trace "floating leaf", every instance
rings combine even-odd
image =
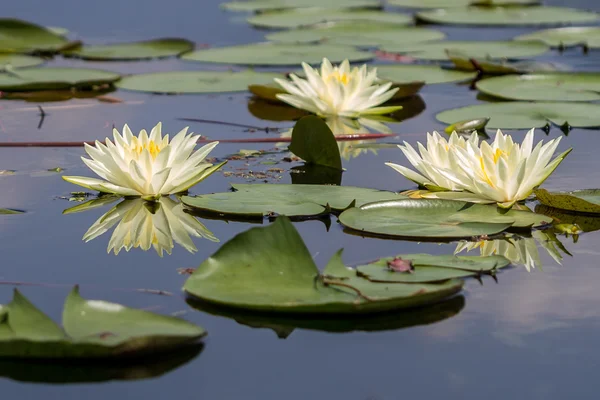
[[[519,41],[524,40],[528,41],[533,40],[539,40],[553,47],[569,47],[581,45],[591,48],[600,48],[600,27],[594,27],[568,27],[543,30],[518,36],[513,39]]]
[[[571,234],[575,234],[579,231],[584,232],[590,232],[600,230],[600,215],[589,213],[580,213],[557,208],[547,206],[541,204],[536,206],[535,212],[541,214],[548,216],[554,219],[554,229],[564,233],[564,227],[567,226],[571,228],[575,227],[576,232],[570,232]]]
[[[20,210],[8,209],[0,208],[0,215],[8,215],[21,214],[25,212]]]
[[[514,59],[534,57],[543,54],[549,50],[549,47],[543,43],[538,41],[522,41],[518,42],[512,41],[438,41],[434,42],[427,42],[415,44],[387,44],[382,46],[382,51],[406,54],[412,57],[425,60],[449,60],[447,52],[460,52],[464,56],[470,58],[497,59],[502,58]]]
[[[448,58],[454,65],[456,69],[463,71],[476,71],[480,73],[492,75],[515,74],[522,74],[532,72],[553,72],[558,70],[556,64],[531,60],[517,61],[500,60],[486,59],[471,57],[467,54],[460,51],[447,51]]]
[[[550,192],[541,188],[534,191],[537,199],[541,204],[556,208],[570,211],[595,214],[600,213],[600,189],[589,189],[566,192]]]
[[[509,260],[502,256],[491,256],[487,257],[446,255],[438,256],[423,254],[407,254],[378,260],[369,264],[357,266],[356,270],[360,276],[364,276],[371,281],[378,282],[393,282],[416,283],[441,282],[448,279],[468,277],[483,273],[494,273],[496,269],[502,268],[509,265]],[[409,261],[412,267],[411,273],[399,273],[388,265],[396,260]]]
[[[587,128],[600,127],[600,105],[583,103],[567,102],[501,102],[489,104],[479,104],[445,111],[436,115],[436,119],[447,124],[452,124],[456,122],[469,119],[490,118],[487,128],[500,129],[530,129],[534,127],[542,128],[552,124],[562,127],[567,126]]]
[[[318,45],[298,44],[257,43],[251,44],[199,50],[183,55],[182,59],[201,62],[252,65],[298,65],[303,62],[311,64],[319,64],[325,56],[332,62],[340,62],[346,59],[350,61],[367,61],[374,57],[373,53],[357,50],[349,46],[345,46],[322,44]]]
[[[244,1],[234,1],[221,4],[222,8],[232,11],[242,11],[251,12],[279,10],[294,8],[319,7],[323,6],[323,0],[248,0]],[[379,0],[328,0],[327,7],[352,8],[378,8],[382,6]]]
[[[91,358],[132,356],[161,351],[169,351],[195,342],[206,334],[203,329],[186,321],[176,318],[128,308],[117,304],[96,300],[86,300],[81,297],[76,286],[66,299],[63,314],[64,331],[16,290],[12,302],[0,308],[5,314],[0,323],[0,357],[55,358]]]
[[[46,102],[54,102],[65,101],[73,99],[92,99],[96,98],[99,101],[106,101],[107,98],[101,97],[116,90],[113,86],[104,88],[91,90],[75,90],[71,89],[55,90],[41,90],[29,92],[4,92],[1,98],[8,100],[23,100],[27,102],[37,103]]]
[[[339,220],[344,226],[361,232],[387,236],[414,238],[459,238],[495,234],[503,231],[512,227],[523,228],[540,225],[551,222],[549,218],[529,212],[513,210],[503,212],[495,206],[468,203],[459,201],[416,199],[402,199],[366,204],[357,208],[351,208],[345,211],[339,216]]]
[[[6,69],[15,68],[19,68],[30,67],[42,64],[45,61],[41,58],[17,54],[0,54],[0,72],[4,72]]]
[[[541,4],[541,0],[388,0],[387,4],[401,7],[414,8],[434,8],[438,9],[440,8],[463,7],[475,5],[478,6],[506,6],[529,5]]]
[[[254,311],[296,313],[358,313],[379,312],[417,306],[442,299],[459,291],[462,286],[461,280],[451,280],[437,284],[380,284],[355,276],[340,279],[326,275],[332,264],[341,269],[341,250],[332,259],[321,276],[301,237],[287,218],[281,217],[268,227],[251,229],[238,235],[224,245],[201,265],[185,283],[184,290],[189,294],[209,303]]]
[[[341,21],[333,24],[318,25],[311,28],[281,31],[268,34],[265,38],[270,41],[285,43],[307,43],[324,41],[328,43],[353,46],[376,47],[384,44],[405,43],[416,43],[445,39],[445,34],[439,31],[418,27],[407,27],[396,24],[366,21]]]
[[[339,170],[343,169],[340,154],[337,143],[332,131],[328,126],[321,118],[314,116],[306,116],[299,120],[295,125],[293,129],[291,143],[289,147],[290,151],[308,163],[333,168]]]
[[[587,72],[574,73],[554,73],[500,76],[481,80],[476,85],[477,89],[488,95],[504,99],[513,100],[542,101],[593,101],[600,100],[600,73]]]
[[[97,86],[110,85],[120,79],[120,75],[113,72],[93,69],[58,67],[51,68],[30,68],[4,73],[0,73],[0,90],[9,91],[59,90],[73,88],[93,88]]]
[[[406,14],[394,13],[388,13],[381,11],[350,10],[310,8],[277,12],[270,12],[261,14],[248,18],[248,22],[255,27],[268,28],[294,28],[310,26],[321,23],[343,21],[366,21],[386,23],[392,23],[402,25],[410,25],[412,22],[412,17]]]
[[[137,42],[90,46],[83,46],[67,53],[67,55],[80,58],[87,60],[92,60],[107,61],[105,60],[120,61],[160,58],[175,56],[191,51],[194,47],[194,43],[185,39],[175,38],[163,38]]]
[[[279,122],[284,121],[295,121],[309,114],[304,111],[280,102],[265,101],[258,97],[249,99],[248,104],[248,111],[255,117],[264,120],[275,121]],[[253,88],[260,85],[251,85],[249,88],[252,93]]]
[[[234,216],[238,215],[261,218],[265,215],[273,213],[292,217],[301,216],[315,216],[327,212],[327,206],[335,210],[344,210],[354,202],[359,205],[375,201],[405,198],[395,193],[372,189],[344,186],[270,184],[231,184],[235,192],[218,193],[193,197],[187,196],[182,197],[182,202],[188,206],[208,212]]]
[[[431,84],[455,82],[460,82],[474,79],[476,75],[475,73],[445,69],[438,66],[428,65],[381,65],[377,67],[378,76],[383,80],[388,80],[397,83],[419,81],[425,81],[426,84]]]
[[[157,93],[206,93],[239,92],[247,90],[249,84],[271,83],[275,77],[281,78],[282,74],[262,72],[257,72],[249,70],[239,72],[225,71],[178,71],[142,74],[126,76],[116,86],[123,89]]]
[[[59,35],[44,27],[17,19],[0,18],[0,52],[16,52],[23,53],[40,51],[47,52],[56,52],[65,47],[69,42],[63,36]]]

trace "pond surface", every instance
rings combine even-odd
[[[0,388],[3,398],[110,399],[133,398],[162,399],[174,396],[198,399],[332,399],[387,400],[407,398],[498,399],[592,399],[600,360],[597,341],[600,336],[600,268],[598,264],[600,231],[584,234],[574,243],[573,237],[558,237],[573,256],[565,255],[560,266],[540,247],[543,267],[528,272],[521,266],[499,273],[498,279],[468,280],[463,295],[421,313],[355,321],[355,326],[330,323],[327,329],[353,332],[330,332],[292,327],[291,321],[246,321],[250,326],[189,307],[180,290],[187,276],[177,270],[196,267],[234,235],[253,226],[247,223],[201,220],[221,243],[195,238],[198,252],[192,255],[177,245],[172,254],[159,258],[155,252],[136,249],[115,255],[106,251],[110,233],[84,244],[82,235],[108,208],[64,216],[61,211],[76,204],[64,199],[76,188],[48,169],[61,167],[70,175],[91,175],[80,159],[82,148],[50,148],[42,149],[0,149],[0,169],[17,170],[14,175],[0,177],[1,206],[26,210],[23,216],[1,216],[0,304],[8,302],[15,282],[34,283],[20,287],[27,297],[58,321],[69,288],[77,282],[86,298],[99,298],[167,314],[176,313],[210,331],[203,351],[191,360],[178,360],[159,366],[132,367],[116,363],[83,380],[116,379],[102,383],[48,384],[39,380],[77,381],[79,368],[31,367],[16,363],[0,363]],[[160,96],[121,91],[110,94],[125,101],[116,105],[85,99],[43,104],[46,116],[40,129],[37,104],[10,100],[0,102],[0,136],[2,141],[73,141],[103,139],[114,125],[120,129],[126,122],[136,131],[163,122],[164,130],[177,131],[187,125],[180,117],[220,120],[249,125],[288,128],[293,124],[259,120],[247,110],[248,94],[197,96]],[[138,6],[115,0],[98,2],[21,0],[3,3],[2,16],[17,17],[44,25],[63,26],[92,43],[176,36],[211,45],[229,45],[260,41],[265,32],[250,28],[243,14],[221,12],[218,1],[148,0]],[[346,234],[334,220],[329,230],[320,220],[295,223],[320,268],[338,248],[345,248],[344,261],[349,264],[401,253],[451,254],[457,245],[372,239]],[[594,130],[573,129],[557,149],[575,148],[544,186],[549,189],[599,188],[598,157],[600,134]],[[444,84],[424,87],[421,97],[426,107],[419,115],[390,127],[403,141],[425,141],[425,132],[445,128],[433,116],[443,110],[479,102],[466,85]],[[407,181],[382,162],[403,160],[399,149],[379,149],[344,162],[343,184],[391,190],[408,189]],[[124,73],[200,69],[202,65],[170,59],[150,62],[114,63],[84,63],[88,66]],[[452,38],[507,39],[535,28],[480,28],[438,27]],[[600,70],[600,51],[584,55],[576,48],[561,55],[553,51],[543,58],[582,70]],[[263,132],[246,132],[244,128],[196,123],[190,129],[215,139],[268,136]],[[248,182],[246,178],[216,174],[193,189],[193,194],[227,191],[231,182]],[[211,155],[221,157],[246,149],[269,149],[269,144],[220,144]],[[600,5],[596,0],[554,1],[545,3],[600,11]],[[274,167],[289,168],[289,164],[266,165],[254,160],[248,168],[261,171]],[[153,289],[171,292],[173,297],[141,292],[134,289]],[[231,161],[226,172],[245,167],[244,161]],[[51,65],[77,65],[83,62],[57,59]],[[271,181],[290,183],[287,171]],[[549,138],[563,135],[558,128],[551,129]]]

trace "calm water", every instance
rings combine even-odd
[[[325,330],[357,331],[339,333],[293,327],[293,321],[260,321],[238,318],[254,327],[190,308],[179,291],[186,277],[176,270],[197,266],[221,245],[197,238],[198,253],[190,254],[180,247],[161,259],[153,251],[107,254],[108,234],[86,244],[80,239],[89,226],[107,209],[63,216],[61,211],[75,204],[59,198],[77,188],[63,181],[58,174],[39,172],[62,166],[69,175],[90,175],[80,160],[83,149],[0,149],[0,169],[18,170],[15,175],[0,177],[1,206],[27,210],[24,216],[0,216],[1,281],[20,281],[45,285],[21,287],[26,295],[58,321],[63,300],[72,284],[81,283],[83,295],[165,313],[179,313],[211,332],[202,352],[192,360],[168,360],[166,365],[133,368],[116,363],[103,369],[41,367],[35,370],[19,364],[0,363],[2,398],[103,399],[184,397],[198,399],[327,399],[390,400],[416,396],[420,398],[485,399],[527,398],[531,399],[596,398],[594,387],[600,360],[597,341],[600,333],[599,232],[583,234],[575,244],[571,238],[559,237],[570,253],[559,266],[540,248],[544,268],[530,273],[520,266],[499,274],[497,283],[490,279],[467,281],[463,295],[435,309],[376,320],[354,321],[353,325],[329,324]],[[22,0],[3,4],[1,14],[68,28],[91,44],[174,35],[215,46],[260,41],[264,33],[246,25],[244,15],[219,11],[218,1],[148,0],[138,6],[115,0],[98,2]],[[178,117],[217,119],[253,125],[287,127],[292,124],[261,121],[248,113],[246,94],[214,96],[156,96],[127,92],[113,93],[126,103],[112,104],[78,100],[44,105],[47,115],[40,130],[36,103],[0,102],[0,136],[2,140],[91,140],[105,138],[113,124],[120,128],[126,121],[136,130],[153,126],[159,119],[170,132],[186,126]],[[385,255],[415,252],[450,254],[456,245],[379,240],[347,235],[335,222],[329,231],[318,220],[295,224],[321,267],[340,246],[346,248],[344,260],[351,264]],[[600,146],[599,131],[575,129],[563,140],[560,151],[572,146],[574,150],[545,186],[552,189],[600,188],[597,153]],[[452,84],[427,86],[421,94],[427,108],[417,116],[391,128],[408,141],[424,140],[424,132],[444,128],[432,117],[441,110],[476,103],[475,93],[462,86]],[[395,190],[407,188],[406,181],[382,162],[402,160],[400,150],[386,149],[345,162],[344,184]],[[121,73],[204,68],[201,64],[166,60],[140,63],[85,63]],[[581,69],[600,70],[600,52],[584,56],[575,50],[543,57]],[[191,129],[216,139],[266,135],[218,125],[194,124]],[[243,223],[206,220],[205,225],[223,242],[251,226]],[[230,182],[241,182],[245,179],[215,175],[194,189],[195,194],[227,190]],[[478,39],[508,38],[534,29],[477,29]],[[547,3],[600,10],[597,0],[547,1]],[[241,148],[262,149],[264,145],[219,145],[214,154],[219,157],[236,152]],[[102,383],[57,384],[23,383],[18,380],[90,381],[111,379]],[[453,38],[472,38],[474,29],[442,28]],[[135,288],[161,289],[175,293],[170,297],[134,292]],[[9,301],[13,285],[0,285],[0,304]],[[175,367],[178,362],[185,364],[159,377],[160,371]],[[244,167],[242,162],[232,162],[228,168]],[[562,133],[554,128],[548,136],[555,137]],[[80,64],[58,60],[51,64]],[[290,183],[287,172],[280,181]],[[268,169],[260,163],[250,168]],[[276,329],[255,327],[263,323]]]

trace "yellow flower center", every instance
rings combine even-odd
[[[154,161],[162,149],[161,145],[156,143],[153,139],[144,144],[139,142],[138,140],[135,140],[132,145],[132,151],[140,156],[144,150],[148,150],[148,151],[151,156]]]
[[[332,72],[327,78],[326,76],[326,80],[332,80],[332,79],[342,83],[342,84],[346,85],[349,83],[350,79],[350,75],[345,73],[340,73],[340,71],[335,70],[337,71]]]
[[[494,159],[494,163],[497,164],[499,159],[504,156],[507,156],[508,154],[508,153],[498,148],[499,149],[496,149],[493,159]]]

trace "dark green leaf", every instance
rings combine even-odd
[[[309,164],[320,165],[340,170],[342,169],[342,164],[337,142],[331,130],[328,126],[321,118],[314,116],[307,116],[300,119],[295,125],[293,129],[291,143],[288,149]]]

